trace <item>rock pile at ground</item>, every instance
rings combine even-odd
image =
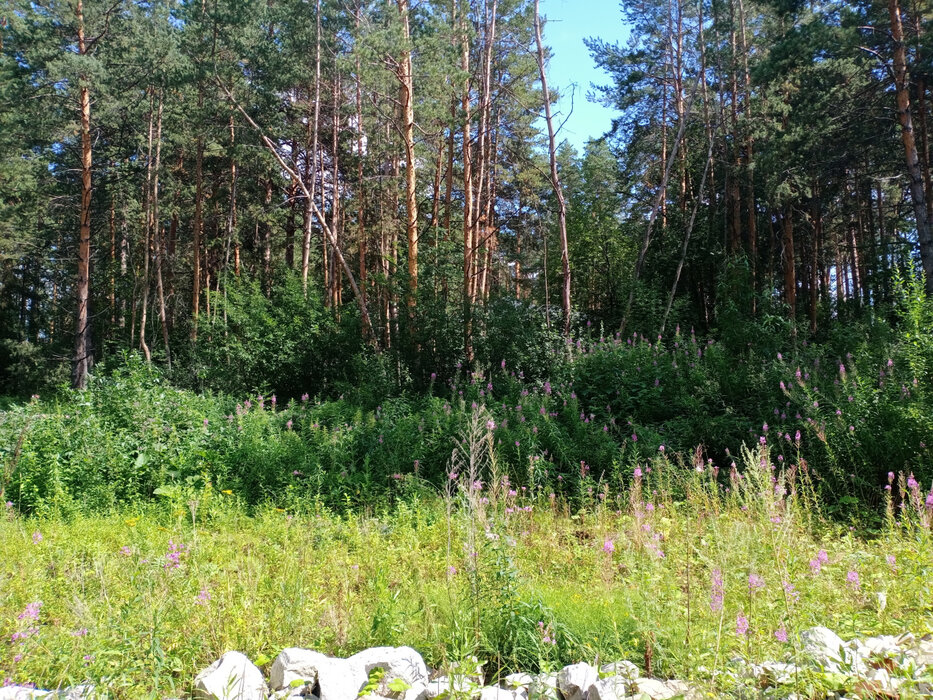
[[[408,647],[375,647],[345,659],[302,648],[285,648],[270,666],[268,679],[244,654],[232,650],[199,673],[194,681],[194,698],[200,700],[473,700],[689,700],[711,697],[702,684],[643,677],[635,664],[625,660],[596,667],[587,663],[574,663],[556,672],[539,674],[516,673],[503,677],[497,685],[485,685],[478,674],[451,669],[448,673],[430,670],[418,652]],[[815,627],[801,632],[797,663],[770,661],[755,664],[736,658],[725,668],[708,674],[718,688],[717,696],[784,698],[802,700],[815,692],[833,698],[878,698],[896,700],[933,697],[933,634],[919,639],[912,634],[854,639],[846,642],[826,627]],[[53,692],[11,685],[0,688],[0,700],[92,700],[99,695],[94,686],[87,684]]]

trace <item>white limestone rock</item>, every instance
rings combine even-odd
[[[597,680],[591,687],[587,695],[587,700],[623,700],[629,696],[628,693],[630,682],[623,676],[618,674]]]
[[[557,675],[557,686],[565,700],[584,700],[590,688],[598,679],[598,672],[594,667],[586,663],[578,663],[564,667]]]
[[[194,697],[198,700],[262,700],[267,697],[268,691],[262,673],[246,656],[239,652],[231,651],[226,653],[210,666],[199,673],[195,680],[195,690]]]
[[[300,680],[313,686],[317,684],[319,666],[326,665],[330,658],[317,651],[299,648],[285,648],[275,659],[270,670],[270,684],[272,688],[277,689],[289,688],[292,682]]]
[[[375,647],[358,653],[350,657],[347,661],[361,669],[367,678],[372,670],[376,668],[381,668],[386,672],[381,684],[386,684],[393,679],[398,678],[403,680],[411,686],[423,685],[427,686],[429,679],[426,665],[420,654],[410,647]]]
[[[638,693],[642,693],[646,695],[652,700],[667,700],[673,697],[679,693],[674,691],[665,683],[657,679],[645,678],[637,678],[635,684]]]
[[[36,689],[25,686],[12,685],[0,687],[0,700],[31,700],[43,698],[48,698],[52,695],[49,691]]]
[[[844,641],[831,630],[825,627],[818,626],[802,631],[800,635],[804,655],[829,671],[840,672],[840,664],[843,660]]]
[[[515,700],[515,696],[514,691],[495,686],[488,686],[481,689],[479,696],[479,700]]]
[[[602,665],[599,670],[600,674],[604,677],[615,676],[620,676],[625,679],[629,680],[633,680],[639,677],[640,672],[637,666],[633,663],[627,660],[623,660]]]
[[[558,688],[558,683],[557,674],[553,673],[547,673],[536,676],[528,688],[528,696],[529,700],[565,700]]]
[[[533,675],[525,673],[514,673],[506,676],[502,681],[503,686],[510,689],[527,688],[534,682],[535,678]]]

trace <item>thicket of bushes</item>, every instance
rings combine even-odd
[[[588,327],[573,344],[547,343],[544,327],[523,328],[514,317],[515,332],[498,334],[486,352],[489,370],[467,377],[440,366],[417,391],[413,380],[399,383],[398,356],[370,356],[344,347],[343,377],[303,374],[323,345],[302,345],[300,332],[322,339],[321,326],[312,327],[284,312],[280,323],[242,309],[230,317],[243,326],[223,347],[227,355],[207,358],[202,380],[219,394],[180,388],[135,355],[99,373],[88,392],[61,391],[14,405],[0,415],[0,459],[4,497],[23,511],[94,511],[167,494],[183,494],[213,484],[252,505],[268,501],[295,508],[314,500],[333,506],[370,504],[397,490],[398,481],[442,485],[452,450],[468,419],[478,410],[490,413],[489,435],[501,470],[517,484],[577,497],[604,481],[626,481],[637,464],[660,451],[690,467],[697,459],[711,460],[726,473],[742,445],[768,444],[773,460],[811,470],[830,502],[844,514],[854,501],[877,501],[889,470],[912,472],[924,484],[933,476],[933,312],[918,287],[903,291],[896,326],[881,318],[866,318],[815,344],[772,335],[763,321],[751,331],[762,339],[753,348],[728,338],[703,338],[679,329],[667,337],[613,336]],[[271,383],[279,375],[292,399],[254,390]],[[325,389],[344,392],[328,398]]]

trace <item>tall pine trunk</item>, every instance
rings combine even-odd
[[[91,216],[92,180],[92,151],[90,127],[90,96],[86,76],[81,75],[79,79],[80,128],[81,134],[81,195],[78,249],[78,263],[76,288],[77,304],[75,331],[75,346],[73,362],[72,384],[75,389],[83,389],[87,387],[88,376],[93,365],[93,352],[89,308],[90,296]],[[77,0],[76,11],[78,38],[78,52],[80,56],[86,55],[87,51],[82,0]]]
[[[921,169],[913,128],[908,81],[906,53],[899,0],[888,0],[891,29],[891,34],[894,45],[894,60],[893,64],[898,118],[901,128],[901,135],[910,182],[910,190],[918,236],[919,250],[923,269],[926,279],[926,290],[929,295],[933,295],[933,234],[927,214],[927,206],[924,188],[924,179]]]

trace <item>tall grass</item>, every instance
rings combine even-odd
[[[632,463],[624,483],[586,474],[576,495],[516,484],[501,467],[495,419],[481,409],[472,414],[439,491],[411,472],[390,483],[391,498],[371,512],[338,512],[311,498],[280,508],[264,504],[247,513],[243,496],[205,481],[156,505],[130,506],[106,515],[24,516],[8,506],[0,522],[0,677],[52,687],[91,679],[116,697],[162,697],[188,690],[196,672],[228,649],[238,649],[266,665],[282,647],[300,645],[344,655],[377,644],[410,644],[436,666],[481,667],[487,680],[511,670],[549,670],[574,661],[631,660],[658,676],[688,678],[721,692],[735,691],[734,660],[798,660],[798,631],[822,623],[843,635],[933,631],[933,549],[929,532],[933,496],[906,474],[894,477],[883,527],[870,536],[823,518],[810,472],[799,463],[781,464],[767,441],[721,469],[700,458],[683,465],[661,454]],[[809,672],[794,679],[800,692],[843,682]]]

